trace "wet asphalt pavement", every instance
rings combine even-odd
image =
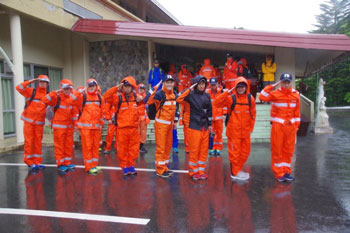
[[[34,174],[28,173],[27,167],[15,165],[23,163],[23,151],[0,155],[0,208],[28,209],[93,214],[151,219],[146,225],[141,225],[60,218],[36,216],[0,214],[0,232],[33,232],[37,233],[61,232],[84,233],[95,232],[267,232],[350,232],[350,113],[331,113],[330,120],[334,131],[334,135],[326,135],[299,137],[292,166],[296,181],[291,184],[280,184],[274,180],[270,167],[270,144],[253,144],[250,158],[244,169],[252,175],[248,183],[232,183],[229,176],[229,166],[226,149],[223,149],[223,158],[209,158],[207,165],[208,180],[196,182],[190,180],[187,174],[177,173],[169,180],[158,178],[153,171],[139,171],[138,175],[133,177],[123,177],[121,170],[105,170],[96,176],[91,176],[79,168],[63,176],[57,173],[55,167],[47,167],[44,171]],[[147,144],[148,153],[139,157],[137,168],[154,168],[154,157],[155,145]],[[180,143],[178,155],[172,155],[170,167],[175,170],[186,169],[186,158],[183,147]],[[119,166],[114,154],[108,156],[100,154],[100,166]],[[54,164],[53,148],[44,148],[44,164]],[[81,151],[76,149],[75,164],[83,164]],[[17,163],[11,165],[3,163]]]

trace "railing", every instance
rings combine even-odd
[[[314,102],[312,101],[302,94],[300,94],[300,107],[301,115],[302,115],[307,118],[310,122],[314,122]]]

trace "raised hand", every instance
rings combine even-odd
[[[231,93],[234,89],[234,87],[229,90],[228,89],[228,93]]]
[[[161,85],[162,81],[161,79],[160,81],[156,86],[157,88]]]
[[[272,85],[274,87],[278,86],[282,81],[280,81]]]
[[[193,90],[194,88],[195,87],[199,84],[197,83],[194,84],[189,87],[190,90]]]

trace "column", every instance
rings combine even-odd
[[[153,56],[155,53],[155,46],[153,41],[149,40],[148,41],[148,69],[150,70],[153,66]],[[147,79],[148,81],[148,76]]]
[[[15,71],[14,76],[14,86],[24,81],[23,68],[23,57],[22,44],[21,27],[20,16],[14,12],[10,12],[10,21],[11,43],[12,53],[13,57],[14,71]],[[17,143],[21,143],[24,142],[23,127],[23,123],[20,119],[21,114],[24,108],[24,100],[23,96],[16,91],[14,91],[15,107],[15,119],[16,127]]]
[[[285,72],[292,74],[293,78],[293,86],[295,89],[295,49],[293,48],[285,48],[277,47],[275,50],[275,61],[277,65],[277,70],[275,76],[275,80],[279,82],[280,76],[281,74]]]
[[[2,97],[2,89],[1,74],[0,75],[0,98],[1,96],[0,103],[0,140],[3,140],[4,139],[4,135],[3,120],[3,112]]]

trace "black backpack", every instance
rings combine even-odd
[[[118,95],[119,100],[118,102],[118,106],[115,113],[113,120],[112,120],[115,125],[117,126],[117,121],[119,110],[123,101],[123,100],[122,99],[122,95]],[[134,101],[136,102],[137,95],[136,97],[136,95],[133,91]],[[124,101],[125,102],[130,102],[128,101]]]
[[[226,127],[229,121],[230,117],[230,116],[232,112],[237,104],[240,105],[247,105],[249,106],[249,110],[251,118],[253,119],[253,117],[251,113],[251,94],[248,94],[248,104],[238,103],[237,102],[236,97],[233,93],[231,96],[233,101],[232,105],[231,105],[229,114],[227,114],[225,121],[225,125]]]
[[[87,96],[85,92],[83,92],[83,101],[81,111],[79,112],[79,116],[78,118],[79,120],[84,110],[84,108],[86,104],[86,102],[97,102],[97,100],[89,101],[87,101]],[[99,105],[101,107],[102,98],[100,94],[97,94],[99,101],[98,99]]]

